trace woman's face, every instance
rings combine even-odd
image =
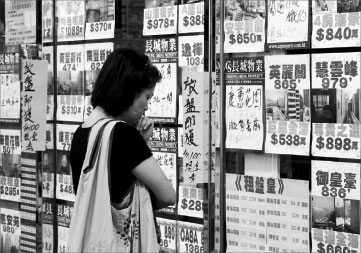
[[[121,120],[123,120],[128,123],[132,125],[136,124],[141,117],[148,108],[148,102],[152,97],[154,93],[154,89],[155,87],[147,89],[146,89],[141,92],[134,100],[133,104],[129,107],[127,111],[124,112],[121,116]]]

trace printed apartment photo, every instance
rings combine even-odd
[[[345,90],[337,89],[312,89],[311,109],[312,121],[314,123],[335,123],[354,124],[360,122],[360,112],[359,108],[360,98],[360,89],[353,90],[343,89]]]
[[[335,231],[349,233],[358,234],[360,233],[359,214],[359,200],[355,200],[336,198],[320,196],[312,196],[312,227],[315,228]]]
[[[266,91],[266,120],[274,120],[287,121],[292,120],[300,122],[310,122],[311,117],[310,110],[310,89],[270,89]]]

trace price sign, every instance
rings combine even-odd
[[[87,23],[86,25],[85,38],[86,40],[90,39],[99,38],[114,38],[115,22],[114,20],[110,20],[110,21],[97,22]]]
[[[177,237],[176,230],[176,221],[156,217],[157,221],[161,235],[161,237],[160,246],[163,248],[172,250],[176,250],[176,235]]]
[[[179,5],[179,33],[205,32],[204,31],[204,2],[199,2],[201,3],[197,3],[189,4]]]
[[[58,98],[58,104],[57,117],[59,120],[68,121],[76,121],[81,122],[83,121],[84,105],[84,96],[80,95],[59,95]]]
[[[286,121],[280,121],[268,120],[267,123],[266,150],[267,153],[293,154],[304,155],[308,155],[309,151],[310,139],[310,123],[306,122]]]
[[[19,130],[1,129],[0,132],[0,153],[5,154],[21,154],[21,147],[20,143],[21,137],[20,138],[21,131]]]
[[[330,230],[324,230],[316,228],[312,228],[312,252],[359,252],[360,242],[360,235],[356,234],[341,232],[334,231]]]
[[[179,39],[179,66],[193,67],[202,66],[203,68],[204,62],[204,40],[203,35],[197,35],[193,36],[180,36]]]
[[[359,200],[360,198],[360,186],[359,182],[360,178],[360,164],[354,163],[333,162],[327,161],[320,161],[312,160],[312,195],[319,196]]]
[[[0,211],[0,216],[1,234],[2,232],[4,237],[6,233],[10,238],[14,235],[19,236],[20,236],[21,230],[20,215],[20,211],[5,208],[1,208]]]
[[[187,216],[203,218],[204,211],[204,189],[197,188],[193,187],[179,186],[179,195],[180,193],[178,204],[178,214]]]
[[[259,17],[251,20],[241,21],[226,21],[224,24],[225,38],[224,49],[226,53],[239,52],[243,51],[252,52],[260,52],[264,51],[265,35],[264,30],[264,26],[265,22],[263,18]]]
[[[3,200],[8,200],[13,201],[20,202],[20,178],[11,177],[1,176],[0,179],[0,199]]]
[[[77,0],[78,1],[70,1],[72,2],[64,1],[60,1],[56,6],[58,22],[58,41],[66,41],[83,40],[85,31],[84,27],[85,21],[85,1],[81,1]]]
[[[360,159],[360,124],[343,124],[321,123],[313,123],[313,132],[312,151],[312,155],[316,156],[331,157],[349,158]]]
[[[177,30],[177,10],[175,6],[166,6],[162,7],[148,8],[144,9],[143,35],[152,35],[171,34],[175,34]]]
[[[71,175],[58,174],[57,180],[56,193],[57,199],[59,199],[71,201],[75,201],[75,193],[72,181]]]
[[[178,245],[179,243],[178,251],[181,252],[195,252],[204,253],[204,244],[203,225],[185,222],[179,222],[177,223],[178,227]]]
[[[355,89],[359,88],[360,76],[360,59],[361,55],[358,51],[353,53],[346,53],[320,54],[314,54],[312,57],[312,72],[313,88],[330,89]]]
[[[66,151],[70,151],[72,138],[73,138],[73,135],[78,126],[79,125],[72,125],[58,124],[57,127],[57,134],[56,132],[57,140],[57,149],[60,150]]]
[[[333,13],[313,14],[313,23],[312,42],[312,47],[315,48],[347,47],[360,47],[360,12],[351,12],[347,13]]]

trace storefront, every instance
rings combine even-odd
[[[162,74],[163,80],[157,85],[146,115],[154,120],[155,126],[150,144],[154,156],[176,190],[178,197],[177,205],[155,212],[160,230],[162,252],[360,252],[360,87],[361,57],[360,50],[361,0],[355,0],[182,0],[76,0],[24,0],[20,1],[0,0],[0,218],[0,252],[65,252],[75,197],[69,160],[69,152],[74,131],[89,115],[92,110],[90,103],[93,85],[106,58],[116,48],[129,47],[145,53]]]

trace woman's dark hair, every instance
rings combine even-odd
[[[137,95],[145,89],[153,88],[156,83],[160,81],[162,77],[157,68],[152,65],[147,56],[130,49],[119,48],[113,51],[108,57],[100,71],[94,86],[91,98],[91,103],[93,107],[100,106],[105,112],[114,117],[115,117],[128,109],[132,104]]]

